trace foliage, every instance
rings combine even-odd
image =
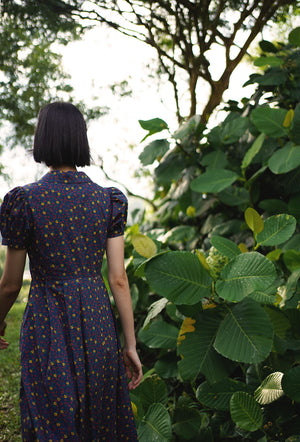
[[[263,73],[249,79],[259,82],[254,96],[240,104],[229,102],[227,118],[216,127],[208,128],[195,116],[166,138],[148,144],[140,158],[148,164],[153,163],[156,189],[154,200],[157,209],[142,226],[133,225],[127,232],[128,275],[131,283],[141,354],[145,370],[144,381],[132,395],[140,440],[203,440],[211,441],[242,440],[283,441],[300,435],[299,417],[300,409],[299,371],[300,319],[299,300],[300,254],[299,211],[300,204],[299,161],[300,139],[300,107],[298,103],[300,66],[298,31],[294,30],[289,44],[277,46],[263,42],[264,52],[255,65],[269,63]],[[153,119],[149,126],[143,122],[144,128],[153,134]],[[160,121],[156,131],[161,135],[161,128],[168,126]],[[168,142],[168,150],[160,151]],[[145,308],[149,314],[144,321]]]
[[[209,86],[209,96],[201,111],[201,122],[205,123],[213,111],[221,102],[223,93],[227,89],[231,75],[246,53],[250,45],[262,29],[270,22],[285,22],[291,15],[299,13],[299,1],[281,0],[266,3],[262,0],[222,0],[196,1],[192,2],[184,0],[167,2],[163,0],[147,1],[133,0],[103,1],[93,0],[86,1],[78,0],[67,0],[40,2],[8,0],[4,9],[7,16],[18,23],[22,42],[26,34],[25,48],[28,44],[28,36],[38,39],[48,56],[40,59],[45,63],[46,71],[53,74],[52,66],[58,67],[57,55],[48,51],[47,39],[52,40],[53,34],[60,40],[62,31],[67,41],[71,33],[73,39],[79,31],[99,23],[103,23],[123,34],[139,40],[153,48],[157,56],[156,77],[165,77],[173,88],[177,117],[180,122],[187,113],[191,117],[197,113],[199,86]],[[217,79],[211,61],[211,52],[222,48],[222,54],[219,58],[220,75]],[[112,86],[112,91],[119,90],[122,96],[126,82]],[[187,99],[189,110],[185,109],[187,104],[182,99],[183,95]],[[15,31],[9,38],[16,42]],[[24,26],[25,20],[31,24]],[[44,39],[45,28],[47,32]]]
[[[35,119],[41,106],[49,101],[61,99],[73,101],[72,88],[69,83],[69,77],[63,70],[61,66],[61,57],[57,51],[59,44],[64,45],[82,35],[83,29],[72,16],[72,10],[82,5],[83,1],[59,2],[52,0],[47,2],[33,2],[29,0],[16,1],[12,0],[1,1],[0,13],[1,17],[0,28],[0,45],[1,49],[0,72],[0,115],[3,135],[8,132],[7,127],[10,122],[9,138],[5,141],[12,145],[21,141],[25,146],[32,137]],[[87,116],[93,118],[100,115],[100,109],[95,108],[90,111],[86,110]],[[79,104],[84,109],[84,103]]]
[[[197,110],[197,93],[206,84],[210,89],[208,101],[204,104],[200,119],[204,125],[214,109],[220,104],[223,92],[228,88],[230,76],[245,54],[251,42],[269,21],[279,22],[286,21],[294,14],[299,14],[298,1],[278,0],[265,7],[265,2],[260,0],[244,1],[223,0],[218,2],[212,0],[204,2],[174,1],[169,2],[161,1],[120,0],[113,2],[90,0],[55,0],[34,2],[30,0],[2,0],[0,4],[1,25],[0,30],[1,57],[0,64],[0,107],[2,148],[4,144],[11,146],[21,143],[25,146],[30,146],[37,112],[45,102],[56,100],[74,101],[68,75],[62,69],[58,45],[65,45],[76,38],[80,38],[86,30],[102,22],[121,33],[138,39],[156,50],[158,67],[155,73],[157,79],[165,78],[173,86],[177,117],[180,122],[187,113],[194,115]],[[219,47],[223,49],[222,72],[217,79],[210,66],[210,54]],[[88,108],[82,103],[77,103],[88,119],[97,118],[107,112],[107,108],[101,107]],[[126,80],[118,85],[112,85],[112,92],[119,91],[121,95],[128,93]],[[175,175],[180,172],[180,165],[170,159]],[[160,146],[161,156],[168,147],[164,141]],[[297,33],[290,38],[297,39]]]
[[[191,2],[186,0],[172,1],[157,0],[153,1],[128,0],[108,1],[90,0],[77,9],[77,15],[92,24],[94,21],[103,23],[125,35],[137,39],[154,48],[157,56],[157,73],[159,77],[164,76],[173,88],[177,117],[179,121],[189,112],[189,117],[197,113],[199,86],[209,86],[209,97],[202,110],[201,114],[202,123],[206,122],[212,112],[220,103],[224,92],[228,87],[230,76],[247,51],[251,43],[269,21],[277,22],[286,20],[291,15],[299,12],[299,1],[279,0],[267,3],[260,0],[247,1],[243,0],[195,1]],[[221,72],[216,79],[215,64],[211,63],[211,54],[218,49],[223,48],[223,52],[219,51],[218,66]],[[183,109],[187,106],[182,99],[183,95],[188,102],[189,110]]]

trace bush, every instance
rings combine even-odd
[[[299,361],[300,327],[299,293],[300,259],[299,209],[300,205],[300,82],[300,54],[294,32],[293,45],[266,45],[270,53],[264,53],[255,63],[267,67],[263,74],[251,75],[249,82],[259,83],[255,95],[241,104],[229,102],[227,107],[228,115],[222,123],[211,129],[203,126],[198,116],[193,117],[167,139],[154,140],[144,150],[140,160],[146,164],[156,164],[154,177],[156,188],[154,201],[159,209],[142,227],[133,226],[127,230],[127,254],[131,257],[128,272],[131,284],[145,374],[143,383],[132,395],[140,440],[217,440],[284,440],[300,434],[300,370]],[[162,130],[162,120],[155,118],[142,126],[152,134]],[[144,309],[148,309],[148,317],[143,321]]]

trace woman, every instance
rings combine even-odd
[[[79,110],[71,104],[57,102],[45,106],[40,111],[34,139],[33,155],[36,162],[44,162],[51,170],[37,182],[13,189],[5,197],[1,207],[0,222],[3,244],[8,246],[4,271],[0,283],[0,335],[4,335],[6,315],[16,299],[21,288],[26,255],[28,253],[32,280],[28,302],[23,319],[20,337],[21,359],[21,390],[20,394],[22,433],[24,441],[54,442],[61,441],[106,441],[137,440],[128,391],[137,387],[142,379],[141,363],[136,351],[132,308],[128,282],[124,266],[124,233],[127,211],[127,199],[117,188],[103,188],[94,183],[82,172],[77,172],[76,166],[90,165],[90,155],[84,119]],[[123,356],[120,349],[114,317],[101,273],[103,255],[106,250],[107,257],[109,285],[121,320],[124,338]],[[0,337],[0,348],[5,349],[9,343]],[[123,363],[130,381],[127,387]]]

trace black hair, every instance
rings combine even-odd
[[[43,162],[48,166],[56,167],[63,166],[83,166],[90,165],[90,152],[87,134],[87,128],[82,113],[73,104],[66,102],[54,102],[44,106],[40,110],[34,137],[33,150],[33,156],[35,161],[39,163]]]

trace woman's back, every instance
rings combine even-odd
[[[126,219],[126,198],[117,188],[103,188],[92,182],[87,175],[82,172],[70,172],[52,171],[47,174],[38,182],[19,189],[20,204],[25,200],[28,224],[26,231],[28,246],[28,251],[31,263],[31,270],[34,277],[46,279],[65,279],[86,276],[99,276],[101,272],[101,266],[107,238],[120,234]],[[24,233],[24,227],[20,226],[20,234]]]
[[[142,380],[142,368],[137,352],[130,292],[124,264],[124,233],[127,211],[127,198],[116,188],[101,188],[76,168],[90,165],[90,153],[85,122],[81,113],[72,103],[49,103],[40,110],[33,143],[33,154],[35,161],[44,163],[50,167],[50,172],[37,182],[13,189],[5,197],[0,209],[0,226],[3,244],[8,246],[3,274],[0,281],[0,351],[9,345],[3,337],[6,325],[5,318],[21,288],[26,257],[28,253],[32,278],[29,296],[23,319],[20,338],[21,360],[21,411],[23,442],[54,442],[66,440],[73,442],[105,441],[109,442],[125,440],[134,442],[137,438],[128,390],[136,388]],[[103,255],[105,250],[107,254],[108,281],[122,325],[124,345],[123,352],[119,343],[115,318],[101,273]],[[126,374],[130,381],[127,386]]]
[[[5,197],[2,209],[2,218],[4,242],[13,247],[27,247],[32,278],[30,293],[23,320],[20,339],[22,374],[21,402],[23,437],[26,442],[38,437],[39,442],[68,438],[69,441],[126,440],[134,441],[136,436],[115,324],[107,291],[101,275],[101,266],[107,238],[123,234],[126,218],[127,205],[126,198],[118,189],[112,188],[105,189],[92,182],[84,173],[74,172],[51,171],[36,183],[14,189]]]

